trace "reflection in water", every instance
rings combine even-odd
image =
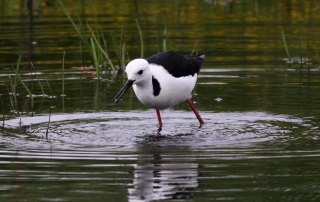
[[[129,201],[147,201],[165,199],[186,199],[191,197],[194,189],[198,187],[197,177],[198,175],[198,164],[192,160],[192,152],[190,147],[182,147],[178,150],[174,150],[170,147],[164,147],[156,146],[151,148],[144,146],[139,149],[142,154],[138,155],[138,161],[135,167],[133,183],[128,185]]]

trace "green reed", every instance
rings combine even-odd
[[[10,91],[8,86],[7,89],[9,96],[11,107],[11,108],[14,112],[15,108],[14,105],[14,101],[12,100],[12,96],[10,96]],[[9,77],[11,81],[11,77],[9,75]]]
[[[157,44],[158,54],[160,51],[160,47],[159,42],[160,44],[159,40],[159,36],[158,33],[156,38],[157,40]]]
[[[300,74],[299,83],[303,82],[302,81],[302,75],[303,61],[302,51],[301,40],[300,30],[298,27],[299,42],[300,56],[300,68],[299,70]]]
[[[15,86],[12,80],[12,78],[9,74],[10,87],[10,89],[9,91],[9,88],[8,90],[9,95],[11,106],[12,106],[12,110],[13,110],[17,109],[18,105],[17,107],[17,101],[16,88],[16,84]],[[11,95],[9,94],[11,89]],[[12,98],[13,96],[14,100]]]
[[[112,62],[107,53],[102,47],[100,43],[96,37],[94,33],[88,23],[87,22],[87,26],[92,36],[92,39],[93,37],[95,43],[94,44],[94,48],[91,50],[95,52],[99,51],[99,53],[103,54],[106,59],[108,62],[108,63],[111,67],[114,73],[115,71],[116,73],[116,70]],[[99,67],[96,67],[96,73],[99,74]],[[103,39],[103,40],[105,48],[106,48],[106,42],[104,38]]]
[[[100,72],[99,64],[96,48],[95,43],[93,38],[90,38],[91,46],[93,55],[93,59],[95,70],[96,68],[96,74],[98,78],[100,74]]]
[[[165,28],[163,34],[163,52],[167,51],[168,49],[169,51],[168,39],[167,26],[166,21],[164,16],[163,15],[164,20],[164,24]]]
[[[46,129],[46,139],[48,139],[48,133],[51,121],[51,119],[52,109],[56,107],[55,106],[51,106],[49,112],[49,118]]]
[[[307,47],[308,61],[308,82],[310,82],[310,74],[311,62],[310,53],[310,49],[309,36],[307,36]]]
[[[21,55],[20,55],[17,63],[16,70],[14,71],[15,73],[14,84],[12,81],[11,76],[9,76],[10,81],[11,91],[13,95],[14,99],[15,108],[17,111],[18,106],[16,105],[18,104],[17,99],[17,95],[18,79],[18,74],[20,66],[21,59]],[[12,68],[14,69],[14,67]]]
[[[111,37],[114,49],[118,63],[119,67],[118,71],[119,73],[123,72],[125,65],[125,51],[124,34],[124,26],[122,26],[121,30],[120,39],[120,43],[119,43],[118,42],[115,36],[115,35],[114,31],[111,31],[110,35]],[[118,43],[119,45],[118,47]]]
[[[190,55],[193,55],[194,52],[198,43],[198,40],[197,40],[192,50]]]
[[[71,17],[62,1],[63,0],[57,0],[61,7],[64,12],[80,37],[80,38],[84,44],[89,53],[90,54],[92,63],[95,64],[95,68],[98,73],[97,75],[99,75],[99,65],[96,65],[103,63],[105,59],[106,59],[114,72],[116,72],[116,71],[113,65],[106,52],[101,47],[101,41],[100,41],[103,35],[101,29],[98,28],[97,21],[95,28],[96,32],[94,33],[87,23],[87,27],[88,27],[91,33],[91,37],[89,38],[94,38],[94,42],[93,44],[92,40],[87,37],[86,27],[83,24],[78,14],[76,14],[78,19],[79,26],[77,26],[73,18]],[[96,19],[96,17],[94,14],[94,18]],[[91,5],[93,5],[92,2],[91,0]],[[75,8],[74,5],[73,8]]]
[[[120,51],[118,47],[117,46],[118,43],[114,33],[114,31],[111,31],[110,35],[114,49],[118,63],[119,65],[121,60],[120,55]]]
[[[289,60],[291,60],[291,58],[288,50],[286,41],[284,32],[282,29],[282,37],[284,44],[285,49]]]
[[[29,95],[31,100],[31,116],[33,116],[34,110],[33,112],[34,108],[34,97],[32,93],[28,87],[25,83],[21,78],[19,75],[20,74],[15,75],[17,76],[20,82],[23,86]]]
[[[39,78],[37,77],[36,70],[33,63],[31,61],[31,66],[35,74],[34,74],[36,78],[38,81],[40,88],[42,92],[42,95],[45,96],[45,93],[42,85]]]
[[[52,93],[53,95],[51,87],[48,81],[47,77],[45,77],[45,80],[48,87],[52,96]]]
[[[143,41],[143,37],[141,29],[137,18],[135,19],[139,33],[140,39],[140,50],[141,56],[139,57],[143,58],[144,56],[144,50]]]
[[[320,67],[320,58],[317,50],[316,52],[319,64]]]
[[[119,48],[121,65],[120,67],[123,69],[124,69],[124,64],[125,66],[124,61],[124,54],[125,48],[124,50],[125,45],[124,40],[124,26],[122,26],[121,31],[120,43]]]
[[[65,88],[65,50],[64,52],[62,62],[62,95],[60,96],[65,96],[64,92]]]
[[[121,59],[122,57],[121,64],[121,65],[124,70],[125,64],[125,46],[126,48],[125,43],[123,43],[121,50],[122,50],[121,53]]]
[[[77,15],[79,22],[80,30],[73,19],[68,12],[65,6],[61,0],[57,0],[65,14],[66,14],[68,18],[74,27],[76,31],[77,32],[84,43],[88,50],[90,50],[90,44],[85,31],[84,26],[83,26],[79,15]]]
[[[0,99],[2,107],[2,120],[3,118],[2,123],[2,133],[4,133],[5,119],[4,106],[1,94],[0,96]]]

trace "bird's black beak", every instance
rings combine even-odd
[[[113,99],[112,101],[114,101],[114,106],[118,103],[128,89],[133,85],[134,81],[135,80],[128,80],[126,83],[118,93]]]

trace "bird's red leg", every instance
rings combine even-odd
[[[156,111],[159,124],[159,127],[158,132],[159,134],[162,129],[162,125],[163,127],[160,113],[160,110],[157,109]]]
[[[199,121],[200,125],[199,128],[201,128],[201,127],[204,123],[204,122],[198,112],[190,99],[187,99],[187,101],[189,105],[193,111]]]

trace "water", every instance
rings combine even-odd
[[[91,61],[83,46],[83,53],[80,57],[79,37],[57,3],[46,1],[34,1],[32,19],[26,6],[19,1],[4,1],[0,2],[0,92],[1,98],[0,109],[5,121],[0,136],[0,201],[158,201],[320,201],[320,140],[319,127],[320,73],[317,47],[319,46],[318,1],[296,2],[260,1],[163,1],[95,1],[92,10],[90,1],[81,1],[75,6],[84,21],[94,26],[93,10],[108,42],[108,50],[113,62],[117,64],[116,56],[110,35],[113,29],[118,41],[123,24],[127,54],[130,59],[140,57],[140,39],[134,18],[138,18],[144,37],[144,56],[148,57],[162,49],[162,34],[165,28],[163,16],[167,23],[170,49],[189,55],[193,48],[200,52],[219,47],[218,51],[207,55],[192,96],[194,102],[206,124],[201,128],[186,102],[161,112],[164,126],[161,136],[157,136],[157,122],[155,110],[145,108],[130,90],[115,108],[111,100],[126,81],[125,76],[104,75],[102,79],[90,78],[83,75],[81,70],[72,67],[91,66]],[[34,105],[24,86],[18,82],[16,103],[11,92],[15,77],[12,66],[16,67],[19,55],[22,55],[20,76],[34,96]],[[289,62],[282,38],[284,32],[289,53],[293,59]],[[34,64],[36,75],[30,73],[30,60]],[[63,73],[62,63],[65,50],[65,69]],[[66,3],[68,10],[75,16],[70,4]],[[51,105],[51,122],[48,126]],[[65,84],[62,92],[63,75]]]

